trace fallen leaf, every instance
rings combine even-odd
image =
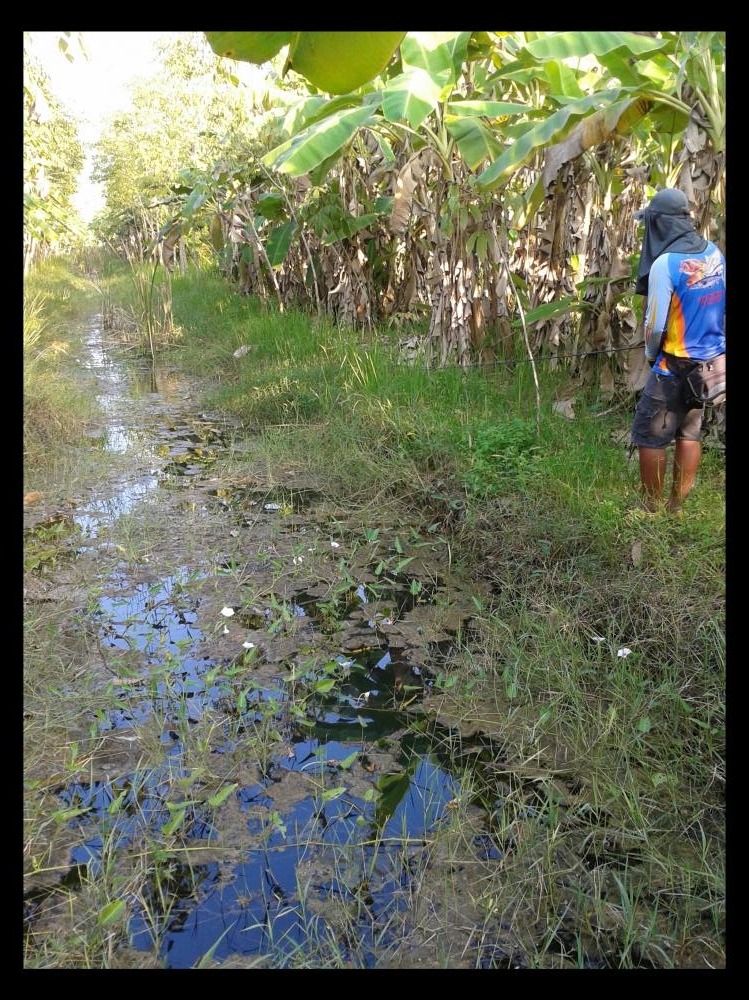
[[[38,491],[31,491],[24,495],[23,502],[24,507],[31,506],[40,502],[43,498],[43,494]]]
[[[574,400],[570,399],[557,401],[553,402],[553,411],[571,420],[575,419],[574,406]]]

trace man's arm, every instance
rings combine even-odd
[[[664,337],[665,331],[656,329],[646,324],[645,329],[645,356],[647,361],[652,365],[655,361],[660,350],[660,347]]]
[[[645,355],[648,362],[652,364],[656,361],[666,329],[669,309],[673,290],[668,264],[668,254],[663,254],[654,261],[650,271],[648,282],[648,295],[646,306],[644,327],[645,337]]]

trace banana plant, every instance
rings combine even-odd
[[[490,269],[508,265],[505,251],[499,254],[509,224],[516,234],[536,215],[549,216],[548,196],[555,191],[553,205],[561,208],[572,187],[560,179],[560,171],[596,172],[583,154],[611,143],[648,141],[677,148],[699,108],[715,148],[722,149],[724,125],[718,40],[701,33],[699,45],[674,33],[642,34],[627,32],[489,33],[411,33],[401,37],[397,55],[372,61],[346,92],[342,79],[309,78],[333,97],[314,93],[286,118],[290,136],[264,156],[262,164],[275,174],[295,178],[310,177],[318,188],[365,135],[390,155],[394,181],[390,225],[394,234],[404,237],[418,190],[431,200],[432,235],[450,238],[448,269],[455,283],[467,276],[466,253],[487,257],[479,226],[499,227]],[[289,44],[287,67],[305,71],[305,49],[293,33],[276,33],[271,40],[236,32],[230,47],[224,42],[223,53],[259,62]],[[530,314],[555,324],[557,308],[547,295],[559,276],[553,267],[544,279],[548,287],[529,291],[527,302]],[[463,225],[451,216],[453,202],[475,218]],[[562,229],[560,216],[551,219],[553,245]],[[587,258],[569,245],[555,256]],[[478,348],[478,338],[469,336],[470,348],[461,356],[466,359]],[[686,81],[699,77],[691,95]],[[491,277],[497,289],[503,285],[496,273]],[[502,217],[490,214],[493,201]],[[462,278],[453,271],[460,260]]]

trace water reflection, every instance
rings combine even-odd
[[[214,858],[221,848],[213,824],[217,813],[196,786],[184,793],[185,811],[177,809],[180,782],[190,785],[187,734],[209,709],[216,714],[211,753],[230,754],[252,745],[257,723],[273,725],[277,739],[257,772],[264,780],[234,789],[231,802],[245,826],[242,858],[181,865],[167,850],[138,901],[130,901],[129,935],[136,949],[156,948],[168,968],[191,968],[210,952],[217,961],[230,955],[269,956],[274,966],[292,965],[301,949],[309,959],[369,966],[389,940],[383,929],[405,907],[427,834],[443,823],[460,788],[448,765],[438,759],[427,737],[407,749],[391,774],[368,767],[365,750],[383,737],[407,731],[414,717],[401,708],[423,694],[424,679],[399,648],[390,649],[377,629],[412,608],[418,599],[406,589],[374,599],[364,584],[354,584],[345,608],[362,632],[363,651],[343,653],[337,644],[325,651],[340,668],[331,687],[313,672],[297,679],[311,690],[300,716],[294,715],[286,676],[234,684],[233,659],[216,660],[200,654],[205,627],[185,585],[201,575],[182,566],[172,574],[146,582],[118,569],[108,575],[91,616],[102,653],[127,666],[117,705],[96,720],[101,733],[132,729],[159,714],[163,755],[159,766],[106,780],[74,781],[58,792],[64,807],[76,811],[69,824],[78,833],[69,861],[76,871],[100,873],[104,853],[170,837],[211,843]],[[161,497],[160,483],[184,481],[184,471],[204,476],[209,442],[221,453],[222,433],[202,414],[203,427],[171,407],[190,398],[178,374],[140,361],[114,361],[108,354],[98,325],[89,333],[87,367],[98,376],[102,409],[110,419],[101,447],[140,465],[95,496],[76,512],[75,521],[89,540],[122,516]],[[303,592],[282,602],[288,620],[309,619],[309,638],[324,634],[325,607]],[[275,520],[286,505],[300,515],[317,497],[300,491],[276,497],[245,488],[245,502],[271,509]],[[333,898],[353,905],[350,945],[326,923],[322,905]],[[275,798],[277,786],[308,780],[297,797]],[[273,613],[243,623],[272,637]]]

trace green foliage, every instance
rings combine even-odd
[[[285,69],[290,68],[304,77],[316,88],[331,94],[344,94],[371,80],[384,70],[406,32],[369,31],[365,32],[337,31],[301,31],[297,32],[205,32],[207,39],[217,54],[229,58],[263,64],[278,53],[285,44],[289,46]]]
[[[83,150],[75,123],[51,92],[48,76],[26,48],[24,54],[24,136],[23,159],[24,181],[24,239],[28,266],[39,258],[41,249],[45,255],[72,246],[79,237],[80,221],[71,201],[77,189],[78,175],[83,165]]]
[[[472,463],[464,477],[466,488],[471,492],[480,496],[496,495],[511,489],[517,489],[519,483],[528,484],[538,466],[540,451],[536,427],[530,422],[517,417],[479,428],[473,436]]]
[[[110,239],[134,225],[152,235],[170,214],[165,206],[157,210],[152,205],[173,199],[173,189],[184,182],[182,171],[212,171],[216,162],[245,164],[247,148],[258,132],[258,120],[246,90],[239,87],[221,67],[219,59],[207,50],[201,33],[193,33],[163,49],[163,70],[134,88],[132,110],[113,116],[98,145],[94,160],[93,179],[105,185],[106,209],[98,223],[100,233]],[[196,194],[188,212],[199,207]]]
[[[91,304],[92,288],[63,261],[54,258],[42,262],[34,268],[25,283],[23,298],[23,402],[24,474],[26,480],[32,480],[43,468],[53,464],[62,444],[79,441],[92,408],[91,400],[68,375],[66,369],[70,362],[75,340],[71,335],[75,318]]]

